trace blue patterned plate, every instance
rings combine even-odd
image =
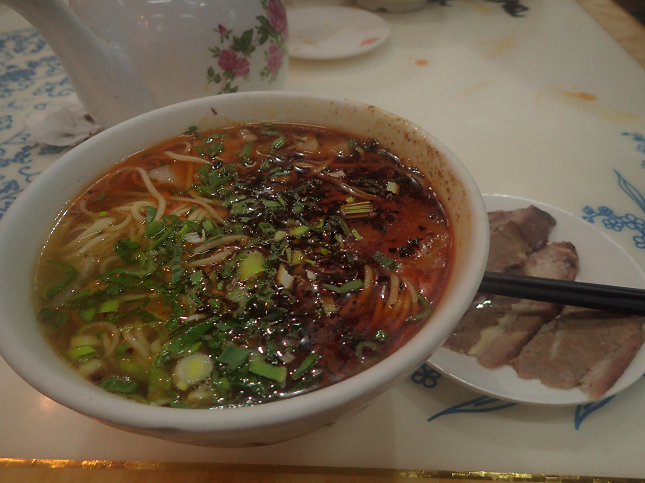
[[[556,219],[557,223],[551,233],[550,241],[569,241],[575,245],[580,259],[580,272],[577,280],[583,281],[645,288],[645,274],[638,264],[620,245],[589,223],[576,216],[546,204],[521,198],[502,195],[483,195],[488,211],[522,208],[532,204],[549,213]],[[550,405],[569,405],[584,404],[592,401],[588,395],[576,388],[567,390],[549,388],[537,380],[525,380],[518,377],[514,369],[509,366],[491,370],[479,365],[474,357],[450,351],[440,347],[428,362],[439,371],[474,390],[505,400],[523,403]],[[619,380],[602,398],[609,397],[628,387],[645,374],[645,344]]]

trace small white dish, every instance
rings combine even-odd
[[[383,10],[392,13],[402,13],[420,9],[427,5],[428,0],[356,0],[357,5],[362,8],[373,11]]]
[[[589,223],[574,215],[546,204],[521,198],[502,195],[483,195],[487,210],[509,210],[526,207],[532,204],[549,213],[556,219],[557,223],[550,235],[551,241],[569,241],[575,245],[580,259],[580,272],[577,280],[582,281],[645,288],[645,274],[636,261],[618,244]],[[513,367],[507,366],[492,370],[479,365],[475,357],[451,351],[441,346],[429,360],[430,365],[442,373],[472,389],[485,394],[502,399],[522,403],[545,405],[572,405],[588,403],[594,401],[587,394],[576,388],[567,390],[550,388],[544,385],[538,380],[526,380],[519,378]],[[636,355],[631,364],[611,389],[602,398],[611,396],[626,388],[642,377],[645,372],[645,344]]]
[[[323,60],[346,58],[364,53],[372,50],[385,41],[389,34],[389,25],[377,15],[360,9],[347,7],[302,7],[288,10],[288,21],[290,33],[290,41],[289,53],[292,58]]]

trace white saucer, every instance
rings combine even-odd
[[[289,41],[290,45],[289,52],[291,57],[305,59],[336,59],[354,56],[367,52],[375,48],[385,40],[389,34],[389,25],[378,16],[360,9],[345,7],[302,7],[289,9],[287,13],[290,35]]]
[[[509,210],[526,207],[532,204],[549,213],[556,219],[557,223],[550,235],[551,241],[569,241],[576,247],[580,261],[580,272],[577,280],[589,282],[645,288],[645,274],[635,260],[619,245],[592,225],[579,217],[545,204],[520,198],[500,195],[483,195],[487,210]],[[442,347],[429,359],[429,363],[440,372],[477,391],[502,399],[516,402],[545,405],[572,405],[592,402],[588,395],[577,389],[566,390],[549,388],[537,380],[525,380],[518,377],[514,369],[509,366],[491,370],[479,365],[475,357],[451,351]],[[626,388],[642,377],[645,372],[645,344],[619,380],[601,399],[611,396]]]

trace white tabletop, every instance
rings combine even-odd
[[[378,13],[390,26],[390,36],[380,47],[359,56],[338,60],[290,60],[286,89],[357,99],[387,109],[427,129],[452,150],[468,168],[484,193],[515,195],[547,203],[581,217],[587,216],[645,267],[645,142],[645,71],[573,0],[522,0],[529,10],[514,18],[497,3],[478,0],[432,2],[419,11],[402,14]],[[642,450],[645,446],[645,384],[642,380],[610,400],[588,405],[561,407],[539,407],[509,403],[478,394],[425,367],[357,415],[326,430],[274,446],[245,449],[210,449],[166,442],[113,429],[75,413],[40,395],[23,381],[0,359],[0,458],[206,462],[469,471],[645,478]],[[0,74],[0,216],[31,179],[62,154],[62,150],[29,143],[23,126],[24,116],[71,89],[51,53],[26,22],[0,4]],[[292,0],[288,7],[299,8],[314,2]],[[340,2],[320,0],[315,5],[335,5]]]

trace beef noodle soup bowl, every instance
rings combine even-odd
[[[298,436],[341,420],[410,374],[443,342],[465,311],[480,284],[488,252],[488,221],[480,193],[466,170],[452,154],[424,130],[390,113],[353,101],[284,92],[222,95],[166,107],[115,126],[73,149],[37,178],[9,211],[0,227],[0,307],[0,351],[7,362],[30,384],[55,401],[98,420],[126,430],[190,444],[228,446],[268,444]]]

